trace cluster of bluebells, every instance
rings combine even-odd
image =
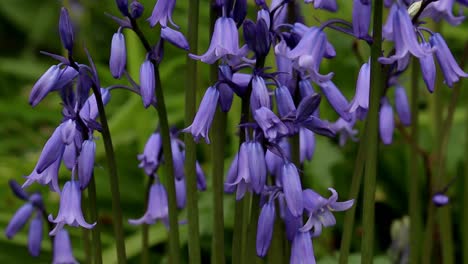
[[[310,27],[304,24],[298,10],[288,8],[289,1],[273,0],[270,5],[261,0],[256,1],[258,8],[255,21],[247,19],[247,0],[218,0],[213,7],[221,14],[215,23],[210,45],[204,55],[188,54],[190,58],[210,64],[218,64],[218,80],[207,89],[192,124],[182,131],[193,135],[196,142],[202,138],[210,144],[209,132],[217,107],[226,112],[230,111],[235,94],[241,99],[244,107],[239,129],[243,139],[228,171],[225,183],[225,192],[235,194],[238,201],[248,192],[260,197],[256,247],[257,256],[264,257],[269,249],[275,221],[284,221],[287,240],[291,242],[291,263],[315,263],[312,240],[321,234],[322,229],[337,224],[333,212],[346,210],[353,206],[354,200],[338,202],[338,192],[329,187],[331,194],[327,199],[312,189],[303,188],[301,170],[303,163],[313,158],[316,136],[338,137],[341,146],[349,139],[357,140],[354,126],[358,120],[365,120],[369,106],[371,60],[364,61],[357,77],[355,96],[349,102],[333,81],[334,72],[323,73],[320,68],[322,61],[336,56],[336,52],[325,31],[330,28],[372,45],[372,37],[369,33],[372,0],[353,0],[352,22],[335,19]],[[100,130],[98,104],[106,105],[110,99],[110,88],[101,88],[98,73],[88,53],[89,65],[78,63],[73,58],[74,42],[74,29],[66,9],[62,9],[59,24],[60,37],[68,57],[45,53],[59,62],[48,69],[32,88],[29,101],[34,107],[52,92],[57,92],[63,102],[62,120],[46,143],[35,167],[22,186],[11,182],[11,187],[16,196],[26,202],[13,217],[5,232],[8,238],[12,237],[31,219],[29,237],[29,250],[32,255],[38,255],[42,238],[43,217],[47,215],[39,193],[29,194],[22,189],[36,182],[45,185],[60,195],[60,207],[57,217],[47,216],[48,220],[56,226],[48,233],[54,237],[54,263],[77,263],[71,252],[70,239],[64,225],[92,228],[95,224],[86,223],[81,210],[81,194],[87,187],[93,175],[96,146],[93,133]],[[452,87],[460,78],[468,76],[458,65],[441,34],[427,29],[418,19],[444,20],[453,25],[459,25],[465,17],[452,14],[453,4],[468,5],[466,0],[413,1],[409,0],[386,0],[385,5],[389,10],[382,37],[384,41],[394,42],[393,49],[377,60],[386,72],[385,86],[380,101],[379,132],[383,144],[391,144],[395,125],[394,107],[401,125],[411,125],[411,114],[405,89],[398,80],[408,67],[412,56],[420,61],[423,78],[429,92],[433,92],[436,72],[435,61],[439,64],[446,85]],[[120,26],[112,38],[109,65],[112,76],[117,79],[126,76],[133,87],[126,87],[141,96],[144,107],[157,106],[158,101],[155,95],[159,64],[163,58],[165,41],[183,50],[189,50],[189,44],[172,18],[176,0],[158,0],[148,21],[150,27],[161,26],[159,41],[154,46],[144,43],[147,53],[141,66],[138,85],[126,71],[126,49],[123,29],[135,30],[136,21],[142,16],[144,8],[139,1],[116,0],[117,6],[124,18],[110,16]],[[130,224],[154,224],[158,219],[167,225],[169,216],[167,193],[158,176],[158,169],[164,161],[161,134],[157,130],[149,137],[142,154],[138,155],[139,165],[149,177],[147,212],[140,218],[129,220]],[[175,128],[171,133],[171,151],[174,167],[177,205],[179,209],[185,208],[185,147]],[[333,122],[322,118],[318,109],[323,95],[339,117]],[[304,0],[315,8],[334,12],[339,8],[335,0]],[[292,137],[299,137],[299,160],[293,162],[290,141]],[[206,179],[197,161],[196,168],[198,190],[206,190]],[[61,163],[70,173],[70,180],[60,187],[58,174]],[[276,71],[264,66],[267,55],[274,52]],[[440,193],[433,198],[435,205],[448,204],[448,197]],[[394,100],[390,100],[388,93],[394,87]],[[243,46],[239,42],[239,31],[243,32]]]
[[[225,185],[225,192],[235,192],[238,201],[248,192],[261,196],[261,212],[258,221],[257,254],[262,257],[266,255],[270,244],[277,209],[286,226],[287,238],[292,242],[291,263],[303,263],[304,258],[314,264],[314,259],[311,238],[319,236],[323,227],[334,226],[335,220],[332,211],[345,211],[353,205],[353,200],[337,202],[338,194],[331,188],[332,195],[327,199],[310,189],[303,190],[297,165],[292,162],[288,138],[299,134],[301,164],[313,156],[316,135],[331,137],[339,135],[341,145],[349,138],[356,140],[354,126],[357,120],[365,120],[369,105],[370,83],[370,59],[361,66],[357,79],[355,97],[349,102],[333,81],[334,73],[320,73],[320,65],[323,59],[333,58],[336,54],[334,47],[328,40],[324,30],[329,27],[371,44],[373,37],[369,35],[371,1],[355,0],[353,4],[353,21],[331,20],[310,28],[299,21],[285,21],[291,9],[286,8],[287,1],[272,1],[270,8],[264,1],[256,1],[258,8],[256,22],[246,19],[246,1],[233,1],[219,1],[218,5],[223,14],[216,21],[209,49],[202,55],[189,54],[191,58],[210,64],[219,63],[219,80],[207,89],[193,123],[185,131],[191,133],[196,140],[203,138],[209,143],[208,135],[217,105],[224,112],[229,111],[234,93],[250,106],[251,119],[244,118],[238,128],[245,138],[230,166]],[[394,88],[394,106],[401,124],[408,127],[411,123],[411,113],[405,89],[397,79],[407,68],[412,54],[420,60],[423,78],[430,92],[434,90],[435,70],[434,54],[441,68],[446,84],[450,87],[462,77],[468,76],[457,64],[442,36],[423,27],[417,19],[428,17],[436,20],[445,19],[452,24],[459,24],[463,18],[452,15],[453,1],[423,2],[385,1],[390,10],[383,31],[383,40],[395,42],[392,52],[378,59],[388,73],[380,103],[379,132],[383,144],[391,144],[395,125],[395,118],[388,94],[389,88]],[[317,85],[339,117],[335,123],[320,119],[319,106],[321,97],[313,88]],[[270,50],[275,54],[277,72],[267,73],[263,63]],[[313,1],[314,7],[334,11],[338,9],[335,1]],[[239,30],[242,26],[245,45],[239,46]],[[251,75],[240,71],[246,68],[253,69]],[[304,215],[308,220],[304,225]],[[291,17],[301,17],[295,14]]]

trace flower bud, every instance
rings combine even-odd
[[[62,7],[60,15],[59,24],[59,32],[62,43],[64,48],[66,49],[71,53],[72,51],[74,39],[73,25],[72,25],[68,12],[66,8]]]
[[[126,48],[124,35],[119,31],[113,35],[111,46],[110,63],[109,61],[110,69],[111,73],[114,78],[118,79],[121,77],[124,72],[126,64]]]

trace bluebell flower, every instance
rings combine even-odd
[[[258,219],[258,223],[256,239],[256,251],[258,256],[263,257],[265,256],[269,248],[271,242],[276,214],[275,213],[275,207],[274,200],[272,199],[263,205]]]
[[[433,54],[429,54],[420,58],[419,58],[422,75],[424,81],[428,90],[432,93],[434,90],[435,81],[436,75],[436,68],[433,56]],[[422,48],[426,50],[430,50],[431,49],[431,45],[426,42],[422,42],[424,43],[421,43]]]
[[[286,234],[286,237],[291,243],[294,239],[296,234],[303,225],[302,215],[298,216],[297,217],[292,215],[285,202],[284,203],[284,199],[280,196],[278,200],[280,207],[281,212],[282,212],[281,216],[284,221]]]
[[[26,201],[29,199],[29,195],[28,194],[21,186],[17,181],[13,180],[9,180],[8,183],[10,188],[15,196],[20,199]]]
[[[336,0],[304,0],[305,3],[313,3],[315,9],[322,9],[327,10],[333,12],[337,11],[337,5]]]
[[[439,33],[436,33],[431,36],[430,41],[431,45],[435,50],[435,55],[439,64],[441,69],[444,76],[445,82],[449,87],[452,87],[454,83],[459,81],[459,77],[467,78],[468,74],[463,71],[459,66],[453,56],[444,39]]]
[[[447,21],[450,25],[458,25],[464,21],[465,17],[461,15],[456,17],[453,13],[453,7],[456,0],[444,0],[442,1],[433,1],[425,8],[421,14],[420,18],[431,17],[434,21],[438,22],[443,19]]]
[[[205,54],[201,55],[188,54],[192,58],[210,64],[214,63],[221,58],[226,57],[228,60],[234,57],[242,56],[246,54],[244,50],[239,49],[238,38],[238,33],[235,22],[232,18],[225,17],[221,17],[216,20],[212,37],[210,45],[208,49]]]
[[[29,229],[28,238],[28,247],[29,253],[33,256],[38,256],[40,253],[41,246],[43,235],[43,222],[41,212],[37,211],[35,217],[31,220]]]
[[[61,160],[59,157],[57,160],[56,160],[49,166],[43,171],[40,173],[37,172],[37,164],[36,166],[33,170],[30,175],[26,176],[26,180],[22,186],[24,188],[30,186],[32,183],[37,182],[40,184],[45,185],[49,185],[50,189],[55,192],[60,193],[60,190],[58,182],[58,176]]]
[[[303,204],[302,187],[300,178],[297,169],[295,165],[289,162],[285,162],[282,167],[281,172],[281,180],[284,194],[287,206],[292,215],[296,217],[302,215],[303,210],[304,206]]]
[[[167,27],[169,21],[174,27],[178,28],[178,27],[174,22],[172,16],[173,11],[176,3],[176,0],[158,0],[153,9],[152,14],[147,20],[151,26],[152,27],[159,23],[162,27]]]
[[[230,186],[237,186],[237,190],[236,199],[239,200],[244,196],[245,192],[253,190],[257,194],[261,193],[266,182],[266,175],[267,171],[263,148],[259,142],[255,141],[249,141],[241,144],[237,159],[234,160],[237,162],[236,166],[231,173],[238,172],[234,175],[230,175],[229,179],[226,180],[226,185],[230,190]]]
[[[301,127],[299,130],[299,136],[300,156],[300,162],[302,163],[306,160],[312,160],[313,155],[315,150],[315,134],[311,131],[307,129]]]
[[[352,118],[351,121],[346,121],[342,118],[338,118],[338,120],[331,125],[332,129],[339,135],[339,145],[343,147],[349,137],[352,141],[357,141],[357,137],[356,136],[358,132],[357,130],[353,129],[354,125],[356,121],[356,118]]]
[[[231,16],[239,27],[241,27],[240,26],[244,20],[247,14],[248,5],[247,4],[247,0],[236,0],[231,13]],[[233,1],[230,1],[231,5]]]
[[[356,92],[355,97],[351,100],[349,108],[350,113],[356,112],[356,117],[363,121],[368,111],[369,106],[369,102],[370,80],[370,63],[366,63],[361,66],[358,77],[356,85]]]
[[[366,38],[368,35],[369,28],[371,19],[371,4],[369,0],[368,3],[363,3],[363,1],[361,0],[353,0],[352,20],[353,24],[353,31],[355,36],[359,38]]]
[[[49,139],[44,146],[36,166],[36,170],[39,174],[46,170],[49,166],[61,157],[64,151],[65,145],[62,139],[62,135],[61,131],[63,127],[61,123],[55,130]]]
[[[281,0],[273,0],[271,1],[270,10],[276,10],[273,16],[272,26],[274,30],[275,29],[280,25],[285,23],[287,18],[287,12],[288,12],[286,4]],[[280,6],[281,4],[281,8]]]
[[[185,158],[185,154],[181,149],[183,143],[179,141],[176,137],[172,136],[171,137],[171,148],[172,156],[174,167],[174,175],[177,180],[181,180],[185,177],[184,164]]]
[[[278,74],[277,78],[279,83],[285,86],[288,86],[292,78],[292,72],[293,66],[292,62],[287,56],[287,54],[290,50],[285,40],[281,40],[275,47],[275,55]]]
[[[62,127],[61,132],[62,140],[64,144],[68,145],[74,142],[76,132],[80,133],[78,132],[76,128],[76,124],[72,119],[68,119],[61,124]]]
[[[93,175],[94,163],[96,151],[96,143],[91,139],[89,140],[85,140],[82,145],[80,154],[78,158],[78,176],[80,184],[81,189],[85,189],[88,185],[90,180]]]
[[[327,42],[325,33],[320,29],[316,27],[312,27],[307,29],[299,42],[296,47],[287,53],[287,57],[294,61],[295,67],[299,69],[299,70],[308,71],[312,80],[318,83],[329,81],[333,76],[333,72],[326,75],[323,75],[319,73],[320,64],[322,60],[326,53]]]
[[[162,141],[160,133],[152,133],[145,145],[143,153],[138,155],[138,160],[140,161],[139,168],[143,168],[146,174],[150,176],[154,174],[158,168],[160,164],[160,154],[162,150]]]
[[[236,189],[236,185],[232,184],[233,183],[235,182],[238,175],[238,168],[239,162],[238,158],[239,154],[237,152],[231,163],[226,176],[224,187],[224,191],[227,193],[234,193]]]
[[[80,117],[86,122],[95,121],[99,114],[97,103],[95,95],[93,94],[86,100],[81,109],[79,113]],[[100,90],[103,104],[106,105],[110,100],[111,95],[108,89],[101,88]]]
[[[196,168],[197,186],[198,190],[202,191],[206,190],[207,186],[205,173],[204,172],[201,166],[197,160],[196,164]]]
[[[139,1],[135,0],[133,0],[131,4],[130,5],[130,14],[133,19],[134,19],[140,18],[144,11],[144,7]]]
[[[29,102],[32,107],[36,106],[48,93],[54,89],[54,87],[58,81],[61,71],[58,65],[53,65],[44,73],[34,85],[30,93]]]
[[[338,194],[333,188],[329,188],[329,191],[333,194],[327,199],[321,196],[317,193],[310,189],[303,190],[304,207],[308,213],[309,218],[304,226],[299,230],[303,232],[310,231],[312,236],[316,237],[320,235],[322,230],[322,226],[327,227],[332,226],[336,224],[336,220],[332,212],[339,211],[343,211],[347,210],[352,207],[354,203],[354,199],[342,202],[337,202],[338,198]]]
[[[388,145],[392,143],[394,128],[395,128],[393,110],[387,98],[383,97],[381,101],[380,111],[379,116],[379,127],[380,137],[383,143]]]
[[[124,16],[129,16],[128,5],[128,0],[116,0],[116,3],[119,10],[122,14]]]
[[[143,102],[144,107],[146,108],[154,102],[156,101],[155,94],[155,76],[154,72],[155,72],[153,63],[149,60],[145,60],[142,64],[140,68],[140,91]]]
[[[391,64],[397,61],[404,60],[407,55],[411,54],[418,58],[425,57],[428,53],[427,51],[422,49],[418,42],[415,30],[406,8],[402,7],[397,7],[389,19],[392,19],[391,38],[395,43],[395,54],[387,58],[383,57],[379,58],[379,62],[383,64]],[[398,65],[398,69],[400,70],[404,67],[402,65]]]
[[[133,225],[150,224],[154,224],[157,220],[161,219],[164,223],[168,223],[168,205],[167,194],[165,189],[163,185],[159,183],[156,183],[151,186],[148,199],[148,205],[147,210],[143,216],[139,219],[129,219],[129,223]]]
[[[72,247],[68,232],[64,229],[60,229],[57,233],[54,238],[53,247],[53,259],[52,263],[55,264],[78,264],[77,260],[73,257]]]
[[[290,264],[314,264],[316,263],[313,249],[311,236],[309,232],[302,232],[298,231],[295,235],[292,244],[290,262]]]
[[[291,155],[290,152],[290,145],[287,139],[285,138],[281,138],[278,143],[278,147],[281,149],[282,153],[285,157],[283,157],[274,153],[268,149],[266,152],[265,157],[265,161],[267,166],[268,172],[272,175],[276,176],[280,176],[282,166],[284,162],[283,161],[285,158],[289,160]]]
[[[279,114],[282,118],[287,116],[297,110],[296,109],[296,108],[290,92],[288,88],[285,86],[279,86],[279,87],[275,89],[275,96],[277,104],[278,112]]]
[[[176,200],[177,208],[182,209],[185,207],[186,203],[186,185],[185,178],[180,178],[182,179],[175,179],[176,195]]]
[[[277,139],[277,138],[288,134],[289,130],[287,126],[269,109],[265,107],[261,107],[254,112],[254,118],[262,130],[264,134],[265,138],[271,141]]]
[[[188,127],[181,131],[186,132],[190,132],[193,136],[197,142],[202,136],[209,145],[210,141],[208,135],[214,116],[218,102],[219,96],[219,91],[213,87],[209,87],[206,92],[201,102],[198,110],[195,116],[193,123]]]
[[[64,48],[68,50],[68,52],[72,52],[74,41],[74,35],[73,26],[66,8],[62,7],[60,14],[59,25],[59,34]]]
[[[161,30],[161,38],[162,38],[175,46],[184,50],[189,50],[189,44],[187,40],[184,35],[180,32],[176,30],[174,30],[168,27],[163,27]]]
[[[350,105],[349,104],[347,100],[343,95],[341,92],[332,81],[326,81],[328,82],[320,83],[319,85],[323,93],[332,107],[338,114],[339,116],[345,120],[350,121],[352,117],[352,115],[346,110],[348,110]]]
[[[65,224],[72,226],[80,226],[89,229],[93,228],[97,223],[89,224],[85,221],[81,208],[81,197],[80,182],[73,180],[66,182],[61,193],[60,202],[60,206],[58,214],[54,220],[52,215],[47,216],[49,221],[56,224],[54,228],[49,234],[53,236],[57,234],[61,230]]]
[[[395,107],[399,118],[401,123],[405,126],[407,126],[411,125],[411,113],[409,104],[405,89],[401,86],[397,86],[395,92]]]
[[[18,209],[10,221],[8,225],[5,230],[5,234],[8,239],[10,239],[23,228],[29,219],[33,212],[34,208],[33,204],[29,202],[25,204],[19,209]]]
[[[433,204],[437,206],[437,207],[441,207],[447,205],[450,201],[449,197],[446,194],[442,193],[437,193],[433,195],[432,200]]]
[[[114,78],[119,79],[123,74],[125,70],[126,64],[126,48],[124,35],[119,30],[118,32],[114,34],[112,39],[111,46],[111,51],[109,64],[111,73]]]
[[[77,158],[77,156],[80,151],[81,146],[83,142],[82,136],[81,133],[75,133],[75,136],[73,142],[65,146],[65,149],[62,158],[62,160],[65,166],[68,170],[72,170],[76,164]]]
[[[250,105],[252,112],[262,107],[271,108],[270,97],[269,92],[267,88],[264,80],[262,77],[255,75],[252,79],[252,90],[250,98]]]
[[[247,45],[250,50],[254,51],[256,57],[264,57],[267,55],[270,48],[271,41],[269,29],[270,22],[269,15],[268,11],[264,10],[258,11],[257,22],[256,24],[250,20],[246,20],[243,24],[243,28],[244,38]]]

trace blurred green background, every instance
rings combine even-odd
[[[35,108],[29,107],[28,96],[33,84],[54,61],[48,57],[41,55],[39,51],[62,53],[58,29],[58,16],[62,2],[54,0],[1,0],[0,5],[0,145],[0,225],[2,231],[22,202],[12,195],[7,183],[10,178],[23,183],[22,176],[29,174],[34,167],[43,145],[62,118],[59,96],[51,94]],[[158,120],[154,109],[145,110],[139,97],[124,91],[113,91],[111,101],[107,107],[117,158],[121,188],[122,203],[125,219],[140,217],[144,212],[144,193],[146,177],[138,167],[137,154],[142,152],[145,141],[156,127]],[[390,226],[393,221],[408,214],[407,183],[409,178],[417,175],[408,175],[408,147],[397,132],[392,146],[381,146],[380,151],[376,213],[377,229],[377,259],[382,263],[391,263],[386,251],[391,244]],[[78,61],[86,62],[82,47],[87,47],[97,65],[102,85],[107,86],[126,81],[112,79],[108,67],[111,37],[118,27],[105,13],[120,15],[113,0],[69,0],[66,4],[76,25],[76,56]],[[324,196],[328,196],[327,187],[335,186],[343,199],[347,198],[358,143],[349,142],[342,148],[338,146],[337,140],[317,137],[317,147],[313,161],[304,166],[304,185],[315,189]],[[160,68],[163,87],[166,94],[170,124],[183,128],[185,68],[186,53],[166,44],[165,56]],[[322,72],[335,71],[334,80],[349,100],[353,97],[359,64],[351,52],[352,39],[328,29],[328,38],[337,50],[337,58],[323,62]],[[104,248],[104,263],[115,263],[114,240],[112,233],[111,201],[105,162],[100,135],[96,134],[98,147],[97,165],[95,175],[97,182],[99,210]],[[455,113],[455,119],[448,145],[447,172],[444,176],[449,179],[461,175],[466,139],[465,111],[468,92],[462,91],[462,97]],[[46,236],[40,258],[34,259],[27,254],[27,227],[11,240],[0,234],[0,263],[51,263],[51,248]],[[198,158],[206,172],[209,184],[208,190],[199,195],[203,262],[208,263],[210,259],[212,216],[210,161],[209,147],[201,143]],[[314,242],[315,253],[320,263],[335,263],[344,214],[337,214],[337,227],[327,229]],[[426,91],[421,80],[421,129],[420,144],[428,150],[432,149],[433,135],[431,104],[433,96]],[[166,261],[166,230],[159,222],[150,230],[151,256],[154,263]],[[351,19],[351,1],[338,1],[341,9],[337,14],[330,14],[302,5],[302,11],[308,25],[333,17]],[[134,79],[138,80],[139,67],[144,58],[143,48],[130,32],[126,32],[128,55],[128,69]],[[460,57],[464,43],[468,39],[467,22],[456,28],[444,25],[443,33],[456,58]],[[237,148],[236,127],[240,104],[236,100],[233,109],[229,114],[226,163],[227,169]],[[126,224],[127,255],[132,263],[138,263],[141,243],[141,228]],[[460,213],[464,206],[458,197],[462,191],[463,177],[459,177],[449,193],[453,200],[451,205],[456,240],[461,221]],[[199,54],[204,52],[209,45],[209,3],[205,0],[201,2]],[[233,219],[233,196],[229,195],[225,197],[226,254],[230,255]],[[57,215],[59,196],[38,185],[32,185],[28,191],[40,191],[44,196],[49,212]],[[81,261],[85,260],[81,229],[67,228],[71,233],[75,256]],[[187,1],[178,1],[174,13],[174,19],[184,33],[187,28]],[[158,37],[144,20],[151,14],[155,0],[142,0],[145,10],[141,25],[150,40],[154,43]],[[205,88],[209,86],[207,65],[199,63],[199,102]],[[361,209],[359,200],[352,250],[359,252],[361,229],[359,217]],[[321,109],[323,117],[333,120],[337,117],[323,99]],[[182,240],[185,260],[187,227],[181,226]],[[64,183],[70,176],[68,171],[61,170],[60,183]],[[445,103],[449,101],[451,90],[444,86],[443,92]],[[255,17],[253,1],[249,1],[250,17]],[[400,80],[403,85],[408,85],[409,75],[404,75]],[[360,48],[365,58],[368,51],[363,43]],[[356,252],[349,261],[358,261],[360,255]],[[429,198],[426,190],[421,197],[423,202]],[[274,61],[270,58],[267,66],[274,66]],[[421,168],[420,180],[426,184]]]

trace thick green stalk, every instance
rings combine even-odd
[[[366,148],[366,144],[365,129],[361,134],[361,142],[359,145],[357,154],[349,193],[348,195],[349,199],[355,199],[355,205],[348,210],[345,215],[344,222],[344,226],[340,249],[340,253],[339,264],[347,264],[351,243],[352,236],[354,228],[354,223],[358,197],[362,180],[362,176],[364,167],[366,154],[365,153]]]
[[[213,259],[211,263],[218,264],[225,264],[224,249],[224,220],[223,197],[224,187],[223,183],[224,175],[224,164],[225,142],[226,128],[227,114],[221,111],[218,106],[213,123],[212,128],[213,133],[212,138],[212,159],[213,165],[212,169],[213,193],[213,203],[214,207],[213,214],[213,229],[212,252]]]
[[[119,181],[118,178],[117,169],[112,141],[107,119],[101,95],[100,89],[93,85],[92,87],[94,95],[95,95],[98,108],[102,131],[101,131],[105,149],[106,157],[108,165],[110,188],[111,188],[112,206],[113,220],[114,234],[116,242],[116,248],[118,263],[121,264],[126,263],[125,239],[123,229],[122,207],[120,201]]]
[[[410,226],[410,250],[409,263],[414,264],[419,262],[421,234],[421,216],[420,193],[419,185],[420,183],[420,179],[418,167],[419,153],[413,146],[410,146],[409,175],[409,204]],[[419,62],[415,59],[413,59],[411,74],[411,136],[412,139],[417,145],[419,140],[419,111],[418,107],[419,99]]]
[[[213,203],[213,226],[212,249],[212,263],[217,264],[225,264],[224,247],[224,209],[223,202],[224,184],[223,186],[224,171],[225,145],[227,114],[218,107],[213,122],[211,131],[213,131],[212,138],[212,163]],[[217,64],[212,64],[210,67],[210,83],[215,83],[218,79],[218,68]],[[210,36],[212,33],[215,22],[218,15],[214,8],[210,8]]]
[[[234,225],[234,227],[232,245],[232,263],[241,263],[241,253],[242,247],[241,242],[243,221],[244,215],[244,203],[246,203],[246,201],[245,197],[239,201],[235,201]]]
[[[83,228],[82,229],[82,234],[83,248],[85,256],[85,263],[90,264],[92,263],[92,257],[91,240],[90,235],[91,231],[89,229]],[[86,219],[89,219],[89,208],[88,203],[89,205],[89,200],[85,194],[84,192],[82,195],[82,208],[84,215]]]
[[[92,237],[92,241],[94,257],[94,264],[102,264],[102,247],[100,235],[100,226],[97,220],[99,220],[98,213],[97,205],[96,190],[96,186],[95,179],[94,175],[93,175],[88,186],[88,195],[90,214],[91,222],[95,222],[98,223],[91,231]]]
[[[435,208],[432,202],[428,202],[428,212],[427,216],[426,227],[424,237],[423,251],[422,258],[422,263],[424,264],[428,264],[432,263],[432,253],[434,236],[433,233],[435,222]]]
[[[187,199],[188,237],[189,258],[190,263],[197,264],[201,263],[199,231],[198,199],[196,173],[196,145],[191,134],[186,133],[184,137],[185,147],[185,167],[186,183]],[[185,94],[185,126],[188,127],[193,121],[196,111],[197,73],[197,61],[187,57],[187,74]],[[189,3],[188,26],[188,41],[190,45],[190,52],[194,54],[198,54],[199,0],[191,0]]]
[[[381,66],[377,60],[381,55],[382,37],[382,18],[383,0],[377,0],[373,2],[373,41],[371,49],[371,70],[369,111],[367,116],[366,127],[366,160],[364,172],[363,218],[363,227],[364,225],[362,244],[362,257],[361,262],[364,264],[372,263],[373,259],[374,233],[374,219],[376,179],[377,169],[377,147],[379,143],[378,138],[378,115],[380,102],[380,98],[382,94],[383,82]]]
[[[464,182],[463,201],[463,208],[465,208],[463,211],[462,237],[462,243],[463,241],[462,247],[463,251],[463,263],[468,263],[468,210],[466,210],[468,207],[468,156],[465,156],[464,165],[464,173],[465,171],[463,182]],[[468,153],[468,106],[465,105],[466,111],[465,115],[466,119],[465,123],[466,127],[465,138],[466,142],[465,143],[465,153]]]
[[[161,134],[163,146],[163,151],[165,158],[165,162],[167,166],[167,172],[165,182],[168,194],[169,214],[169,231],[170,263],[175,264],[181,263],[179,258],[180,250],[178,218],[176,199],[176,194],[174,172],[174,167],[172,155],[170,132],[165,103],[159,72],[158,65],[155,63],[155,71],[156,89],[155,89],[157,101],[157,109],[160,125]]]
[[[176,196],[174,172],[174,166],[172,154],[170,132],[164,95],[161,83],[159,71],[159,66],[157,62],[153,60],[150,61],[154,64],[155,74],[155,93],[157,100],[157,104],[156,108],[160,124],[163,149],[167,171],[165,182],[168,195],[169,226],[170,230],[169,235],[170,263],[175,264],[180,263],[179,252],[180,248],[178,218],[177,213]],[[148,53],[152,52],[152,48],[148,41],[139,27],[136,20],[129,18],[134,32],[135,32]]]
[[[241,255],[240,262],[241,263],[247,263],[251,261],[252,260],[247,257],[249,243],[248,242],[248,234],[249,224],[251,219],[250,217],[251,209],[253,194],[250,192],[246,192],[242,200],[244,200],[243,207],[241,236],[240,245],[241,243],[240,257]]]

